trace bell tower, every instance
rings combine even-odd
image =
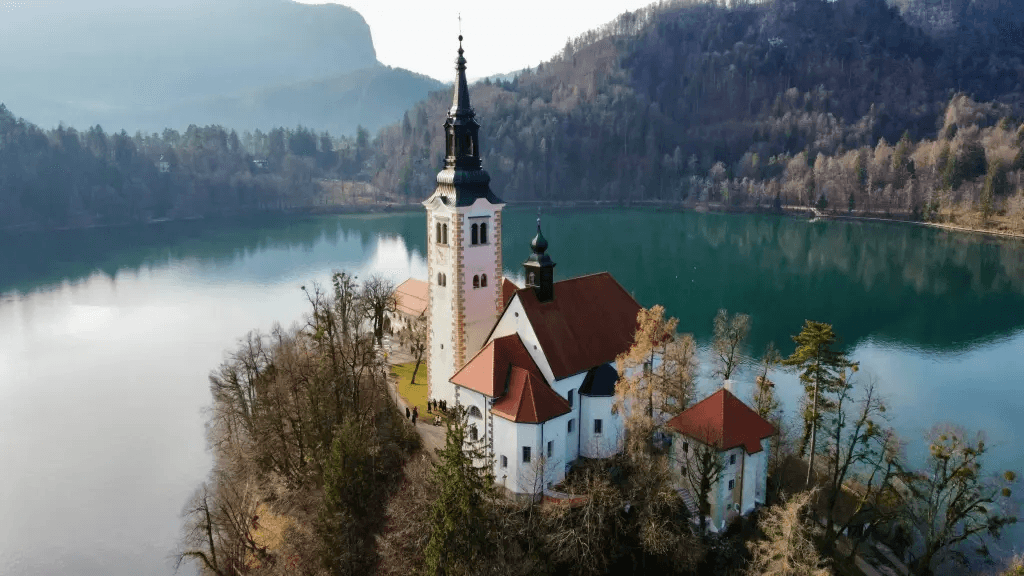
[[[526,281],[526,287],[533,288],[539,302],[550,302],[554,297],[554,270],[555,264],[546,252],[548,244],[541,231],[541,222],[538,216],[537,223],[537,234],[531,242],[531,254],[523,264]]]
[[[466,62],[460,34],[453,102],[444,124],[446,153],[444,168],[437,174],[435,191],[426,201],[428,250],[429,398],[455,404],[455,386],[448,381],[481,347],[497,319],[502,303],[501,213],[504,203],[489,188],[490,177],[482,167],[479,143],[479,126],[470,103],[466,74]]]

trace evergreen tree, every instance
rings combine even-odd
[[[856,364],[849,361],[845,353],[835,349],[838,340],[831,325],[817,321],[806,320],[801,332],[792,338],[798,347],[790,357],[782,361],[783,365],[792,366],[800,371],[800,379],[805,387],[804,432],[801,443],[800,453],[805,452],[809,446],[810,451],[807,481],[809,485],[814,465],[816,446],[816,435],[824,412],[834,411],[835,403],[831,397],[849,385],[843,376],[847,368],[855,368]]]
[[[376,558],[372,541],[367,536],[364,526],[373,497],[375,480],[375,467],[371,452],[370,441],[353,420],[349,420],[336,432],[331,445],[331,451],[324,468],[324,499],[317,523],[317,532],[321,547],[321,555],[330,573],[335,575],[362,574],[371,570]]]
[[[427,574],[431,576],[473,574],[480,572],[478,564],[486,554],[488,547],[490,507],[494,489],[493,475],[486,464],[487,460],[483,448],[467,442],[466,411],[458,404],[447,424],[445,447],[437,451],[439,459],[433,470],[432,479],[437,495],[430,512],[430,536],[425,550]],[[483,459],[484,465],[476,465]]]

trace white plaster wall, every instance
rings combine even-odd
[[[622,430],[622,419],[620,414],[612,414],[611,409],[614,403],[615,397],[599,397],[581,396],[581,403],[582,411],[580,432],[581,432],[580,447],[581,455],[588,458],[608,458],[619,452],[621,448]],[[601,435],[594,435],[594,419],[601,419],[603,423]]]
[[[573,397],[572,412],[560,418],[562,425],[562,432],[564,436],[564,451],[562,457],[564,464],[570,463],[578,458],[581,444],[580,439],[580,426],[582,411],[582,399],[578,391],[586,376],[585,372],[555,382],[552,389],[568,401],[569,390],[573,390]],[[572,433],[568,432],[568,420],[574,420],[574,428]]]
[[[755,491],[758,479],[760,475],[761,463],[764,454],[764,450],[752,455],[746,455],[744,450],[740,450],[745,459],[743,475],[742,498],[741,513],[744,515],[752,511],[755,505]]]
[[[518,477],[518,467],[520,455],[518,447],[518,439],[515,424],[503,418],[492,415],[494,432],[494,471],[497,484],[515,492],[518,488],[516,481]],[[501,456],[505,456],[509,459],[507,468],[501,468]]]
[[[429,395],[430,399],[443,400],[450,404],[455,405],[455,388],[448,380],[455,374],[455,335],[452,330],[456,279],[454,272],[455,253],[453,233],[454,226],[453,211],[440,203],[439,208],[427,210],[428,296],[429,349],[428,366],[430,386]],[[449,224],[449,245],[438,244],[435,235],[437,221]],[[448,279],[447,286],[442,287],[437,284],[438,273],[445,273]]]
[[[547,382],[554,382],[554,375],[538,342],[537,336],[527,318],[518,295],[515,295],[497,322],[491,335],[490,340],[518,333],[526,348],[537,365]]]

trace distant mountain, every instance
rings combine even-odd
[[[382,68],[377,61],[369,29],[363,18],[352,9],[335,4],[307,5],[285,0],[168,0],[157,3],[120,0],[77,0],[73,2],[25,2],[6,8],[0,25],[0,100],[43,127],[63,123],[84,128],[98,123],[108,129],[158,131],[165,127],[181,129],[192,123],[215,123],[239,129],[301,123],[319,129],[353,133],[357,123],[375,127],[401,117],[402,111],[440,83],[402,70]],[[380,93],[383,82],[395,92]]]

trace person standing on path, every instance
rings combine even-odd
[[[417,418],[418,418],[418,407],[414,406],[412,410],[412,424],[415,426]]]
[[[408,419],[410,419],[411,415],[408,407],[407,405],[405,409],[406,417]]]

